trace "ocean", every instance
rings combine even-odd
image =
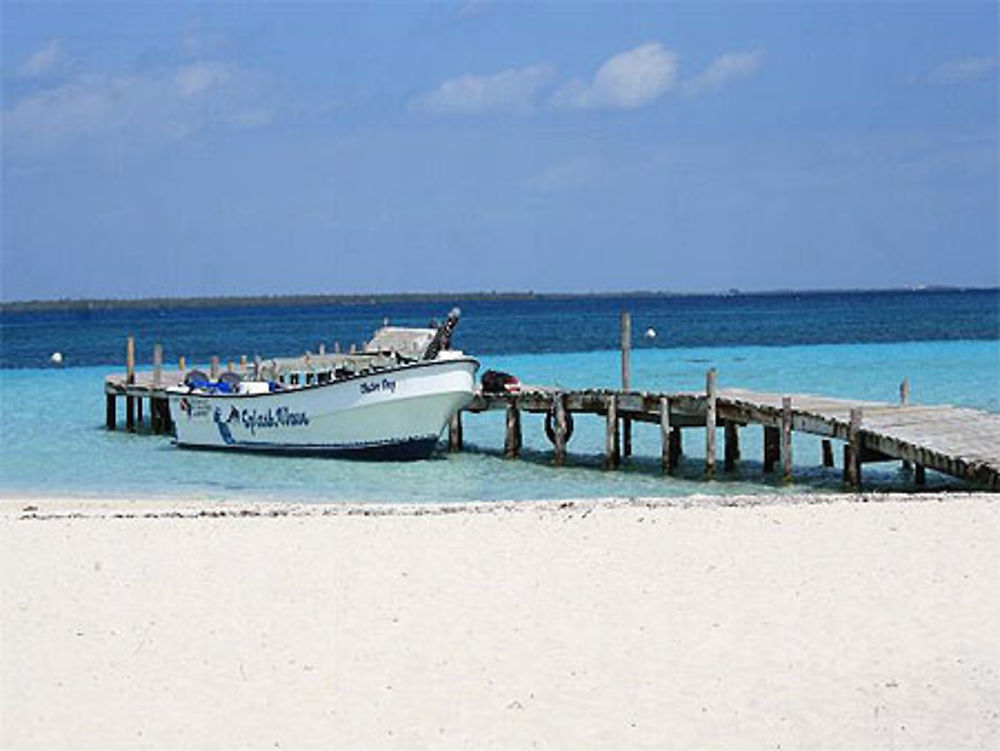
[[[465,452],[450,455],[443,447],[428,462],[370,463],[328,459],[271,457],[178,450],[167,436],[104,430],[103,376],[123,369],[126,335],[135,335],[140,366],[149,366],[154,342],[162,342],[168,363],[184,354],[189,365],[204,364],[216,353],[222,360],[300,354],[305,350],[362,343],[386,319],[397,325],[426,325],[431,318],[443,318],[456,301],[464,313],[454,343],[489,367],[515,373],[523,382],[568,387],[620,387],[619,316],[626,309],[633,317],[633,388],[650,391],[703,389],[706,369],[716,367],[720,386],[896,401],[900,380],[909,377],[914,403],[959,405],[1000,413],[1000,291],[994,289],[688,296],[643,295],[586,297],[287,304],[253,306],[161,305],[142,308],[4,312],[0,315],[0,494],[410,502],[599,497],[650,497],[771,492],[820,493],[842,490],[840,469],[822,468],[817,437],[795,436],[796,480],[790,485],[762,473],[760,428],[742,429],[743,460],[736,470],[705,481],[703,431],[686,431],[683,459],[675,477],[663,477],[659,469],[659,432],[655,426],[635,425],[633,460],[620,471],[603,471],[604,419],[578,416],[566,467],[554,468],[541,417],[524,415],[525,450],[520,461],[503,460],[503,414],[470,415],[465,418]],[[911,489],[913,479],[894,463],[865,466],[865,486],[874,490]],[[959,481],[929,471],[927,489],[966,487]],[[50,363],[54,351],[63,353],[63,366]]]

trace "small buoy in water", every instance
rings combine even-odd
[[[651,327],[646,330],[645,335],[646,339],[652,339],[656,337],[658,332],[653,328]]]
[[[63,362],[63,356],[61,352],[57,351],[50,356],[50,360],[53,364],[57,365],[61,365]]]

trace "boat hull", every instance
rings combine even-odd
[[[429,457],[450,417],[472,400],[478,363],[473,358],[457,358],[403,366],[330,383],[261,394],[212,394],[171,392],[169,409],[176,428],[176,442],[179,447],[382,460],[409,460]]]

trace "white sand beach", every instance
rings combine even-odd
[[[1000,746],[1000,495],[924,495],[920,496],[688,498],[672,501],[596,501],[406,507],[8,498],[0,502],[0,747],[7,749],[438,748],[986,749]]]

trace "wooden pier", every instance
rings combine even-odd
[[[842,443],[844,480],[848,487],[860,488],[862,464],[898,460],[913,471],[915,485],[923,485],[927,468],[994,490],[1000,490],[1000,415],[965,408],[910,404],[908,380],[900,385],[900,403],[858,401],[803,394],[770,393],[719,387],[715,369],[707,371],[704,392],[654,392],[629,389],[628,315],[623,316],[623,389],[562,390],[545,387],[523,387],[517,393],[476,393],[472,403],[449,423],[449,450],[462,450],[462,415],[497,410],[506,412],[504,455],[512,459],[519,455],[523,442],[521,413],[545,415],[546,431],[553,446],[553,463],[564,464],[576,414],[602,416],[606,423],[606,468],[615,469],[632,453],[631,426],[636,421],[660,426],[663,471],[672,473],[683,451],[684,431],[699,431],[705,443],[705,471],[708,478],[717,474],[717,431],[723,430],[723,471],[731,471],[741,459],[740,430],[757,427],[763,431],[762,465],[766,474],[778,469],[786,480],[794,476],[792,433],[810,434],[822,440],[823,465],[834,467],[833,440]],[[153,371],[135,371],[134,343],[128,339],[126,372],[105,378],[107,429],[117,428],[117,399],[126,399],[126,431],[143,424],[143,400],[147,401],[152,433],[171,433],[167,388],[182,384],[187,365],[182,357],[177,370],[164,370],[162,347],[155,347]],[[333,367],[350,369],[354,364],[355,353],[326,353],[322,347],[319,353],[248,364],[246,356],[226,367],[243,375],[261,368],[273,378],[290,385],[322,383],[322,373]],[[222,372],[219,358],[212,358],[212,377]]]
[[[709,371],[704,393],[685,392],[677,393],[600,390],[565,391],[534,387],[515,394],[478,394],[466,411],[472,413],[494,410],[506,411],[505,455],[515,458],[522,443],[520,412],[544,414],[554,431],[554,462],[564,463],[570,416],[584,414],[603,416],[607,423],[606,466],[615,469],[622,460],[620,430],[626,420],[660,425],[663,471],[672,472],[683,448],[682,430],[702,429],[706,448],[705,471],[710,476],[716,473],[718,429],[724,430],[724,471],[732,470],[740,459],[740,430],[754,426],[764,430],[762,462],[766,473],[778,467],[787,479],[793,475],[792,434],[796,432],[818,436],[823,442],[824,465],[833,466],[832,441],[843,442],[844,481],[851,487],[860,487],[862,463],[904,461],[913,466],[916,485],[923,485],[925,469],[932,469],[996,490],[1000,489],[1000,415],[962,408],[845,400],[811,395],[756,392],[740,389],[715,389],[715,371]]]

